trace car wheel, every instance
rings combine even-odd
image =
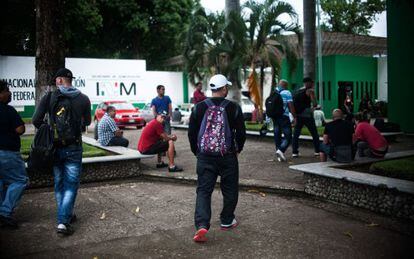
[[[125,126],[118,126],[118,128],[122,130],[125,129]]]

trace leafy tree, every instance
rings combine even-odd
[[[376,21],[376,15],[381,13],[385,10],[386,6],[385,0],[368,0],[364,1],[360,0],[321,0],[321,5],[322,9],[327,16],[323,24],[325,30],[348,33],[351,34],[358,34],[367,35],[372,26],[374,21]]]
[[[21,56],[34,55],[35,51],[35,6],[34,1],[20,0],[4,0],[1,4],[3,12],[0,16],[0,39],[1,37],[0,52],[1,55],[16,55]]]

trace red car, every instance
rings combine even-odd
[[[146,122],[143,118],[139,116],[139,109],[134,107],[132,104],[125,101],[107,101],[99,104],[96,108],[94,118],[95,124],[100,121],[100,120],[106,111],[107,106],[114,106],[116,109],[116,114],[114,119],[117,126],[121,129],[127,126],[133,126],[139,129],[145,126]]]

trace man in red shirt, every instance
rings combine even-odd
[[[196,104],[205,100],[206,98],[205,94],[202,91],[202,83],[200,82],[199,81],[196,85],[196,89],[193,94],[193,103]]]
[[[369,157],[382,158],[384,157],[388,150],[388,143],[378,130],[374,126],[370,125],[367,112],[361,112],[356,115],[357,126],[355,132],[354,138],[357,143],[358,153],[360,157],[369,156]]]
[[[144,154],[158,154],[158,162],[156,166],[157,168],[168,167],[168,172],[179,172],[184,170],[174,164],[174,143],[177,139],[176,134],[168,135],[165,133],[163,124],[167,116],[167,112],[160,112],[156,118],[149,122],[142,132],[140,139],[138,143],[138,151]],[[166,151],[169,161],[168,165],[163,162],[161,154]]]

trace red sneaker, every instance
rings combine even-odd
[[[223,224],[221,224],[221,230],[222,230],[226,231],[234,228],[238,226],[239,223],[238,223],[236,219],[233,219],[232,223],[227,225]]]
[[[195,236],[193,238],[194,241],[197,242],[205,242],[207,241],[207,237],[205,235],[207,234],[208,230],[204,228],[200,228],[195,234]]]

